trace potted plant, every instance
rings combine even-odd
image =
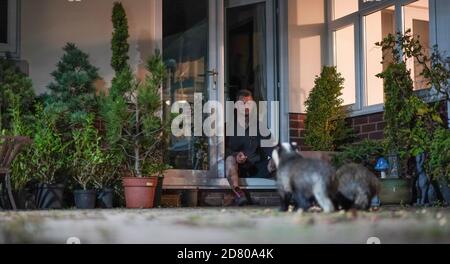
[[[414,160],[415,168],[415,189],[417,196],[417,205],[423,205],[432,204],[437,202],[436,184],[432,180],[433,169],[430,165],[431,148],[432,144],[438,145],[443,140],[435,139],[437,131],[443,129],[445,123],[439,113],[440,100],[433,104],[428,102],[413,91],[413,85],[410,72],[406,66],[409,60],[413,60],[424,68],[420,74],[427,81],[428,87],[432,87],[434,91],[447,101],[450,95],[448,83],[450,71],[446,68],[446,64],[436,46],[430,59],[424,52],[424,49],[419,40],[408,31],[404,34],[390,35],[381,42],[377,44],[393,55],[395,63],[391,64],[384,72],[378,76],[385,80],[386,103],[385,119],[387,119],[386,133],[388,147],[397,151],[401,159],[401,168],[405,171],[405,165],[408,160]]]
[[[120,155],[116,155],[108,149],[103,149],[102,158],[103,162],[98,165],[93,179],[94,185],[97,191],[97,207],[105,209],[113,208],[114,188],[118,181],[120,170]]]
[[[305,143],[314,151],[318,151],[323,152],[323,159],[330,159],[330,153],[335,151],[343,144],[351,141],[353,137],[351,129],[346,126],[345,119],[347,115],[346,110],[343,106],[342,92],[344,81],[340,73],[338,73],[336,67],[323,67],[321,74],[315,78],[315,85],[305,103],[307,110],[305,125]],[[303,152],[304,156],[316,157],[318,153]]]
[[[450,130],[444,128],[440,128],[435,132],[429,155],[429,168],[434,179],[438,183],[442,197],[448,205],[450,202]]]
[[[18,156],[13,161],[11,169],[11,185],[17,208],[22,209],[32,209],[33,207],[32,188],[29,187],[32,179],[33,171],[31,164],[31,149],[29,144],[23,148]],[[10,133],[11,135],[20,137],[25,136],[29,138],[33,135],[32,129],[28,124],[32,124],[31,117],[27,114],[22,114],[20,102],[20,95],[16,94],[8,93],[11,99],[11,107],[10,111],[11,117],[11,128]]]
[[[60,134],[56,132],[55,121],[54,115],[44,110],[42,106],[38,105],[35,119],[33,143],[31,147],[30,160],[34,173],[33,177],[38,181],[35,197],[36,207],[40,209],[60,209],[63,205],[63,198],[64,184],[58,183],[56,175],[57,171],[61,169],[65,164],[65,151],[68,145],[68,143],[63,142]]]
[[[98,177],[99,168],[106,162],[106,159],[100,144],[101,139],[98,135],[98,131],[93,124],[93,116],[89,115],[82,128],[75,130],[73,134],[74,151],[71,156],[74,179],[81,189],[74,190],[75,202],[76,207],[80,209],[94,209],[96,202],[96,192],[93,188],[96,176]]]
[[[168,126],[163,121],[160,115],[161,110],[160,87],[165,77],[165,68],[160,54],[158,50],[147,62],[147,69],[149,73],[142,82],[133,76],[129,69],[125,69],[117,76],[109,94],[103,101],[103,114],[106,126],[108,143],[110,147],[119,150],[123,155],[128,174],[123,179],[123,184],[127,208],[152,208],[154,204],[154,196],[158,181],[158,176],[162,173],[159,168],[164,168],[162,160],[162,153],[160,152]]]
[[[339,152],[334,155],[333,156],[332,162],[335,167],[339,167],[347,163],[352,162],[362,164],[373,172],[375,172],[374,168],[377,160],[380,157],[384,155],[384,150],[383,143],[380,141],[366,139],[361,142],[349,144],[345,145],[341,147]]]

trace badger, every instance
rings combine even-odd
[[[329,194],[334,193],[332,189],[333,185],[332,181],[334,173],[333,167],[323,160],[316,159],[304,158],[296,151],[296,145],[289,143],[283,143],[273,150],[272,157],[274,163],[277,169],[277,180],[278,190],[281,200],[281,211],[287,211],[293,199],[294,203],[294,210],[301,209],[307,211],[311,206],[315,200],[326,213],[334,211],[334,206]]]
[[[353,209],[362,210],[368,210],[370,207],[372,199],[379,194],[380,188],[380,183],[376,176],[368,169],[362,165],[353,163],[345,164],[337,170],[335,175],[336,193],[334,196],[334,200],[335,206],[338,206],[345,210]]]

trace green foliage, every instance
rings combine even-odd
[[[57,68],[52,74],[54,81],[48,87],[51,93],[47,97],[47,103],[52,112],[58,113],[60,117],[58,121],[58,127],[62,133],[66,133],[71,130],[70,126],[76,126],[83,123],[89,113],[96,112],[98,107],[94,82],[99,79],[98,69],[90,64],[89,59],[89,55],[83,52],[72,43],[69,43],[63,48],[64,54],[58,63]]]
[[[20,154],[16,157],[12,164],[11,171],[11,183],[13,191],[18,191],[24,189],[33,177],[33,168],[31,162],[31,150],[30,146],[25,146],[22,150]],[[12,136],[26,136],[31,137],[33,133],[31,125],[33,122],[30,123],[28,119],[25,119],[25,115],[22,115],[21,108],[20,99],[19,95],[10,95],[12,100],[11,103],[12,103],[10,111],[12,119],[11,122],[11,132]]]
[[[430,85],[438,80],[442,75],[429,66],[430,60],[423,52],[424,49],[418,38],[412,36],[409,29],[404,35],[399,33],[395,36],[391,34],[377,45],[382,47],[384,53],[390,54],[394,57],[394,62],[390,64],[386,70],[377,76],[384,79],[385,99],[385,119],[387,123],[385,130],[386,144],[389,151],[393,153],[398,153],[401,157],[406,158],[413,157],[428,151],[433,139],[433,131],[444,124],[437,110],[438,104],[432,106],[413,93],[414,86],[411,77],[411,73],[407,68],[408,60],[414,59],[418,63],[423,66],[424,71],[420,74],[428,79]]]
[[[444,128],[440,128],[435,131],[429,153],[429,169],[433,178],[438,181],[443,181],[450,185],[450,130]]]
[[[150,58],[147,63],[147,69],[150,74],[146,76],[145,80],[141,81],[134,77],[130,79],[130,74],[123,72],[117,76],[117,83],[123,83],[123,87],[112,87],[111,93],[102,99],[102,116],[106,123],[107,139],[108,145],[115,150],[114,153],[122,153],[128,171],[139,178],[145,175],[161,174],[165,167],[163,164],[162,146],[168,128],[168,124],[162,121],[160,116],[161,106],[161,100],[159,90],[164,79],[166,70],[160,54],[157,50],[155,55]]]
[[[65,153],[68,143],[64,143],[59,133],[57,132],[55,123],[57,118],[49,112],[44,110],[42,106],[38,106],[36,115],[35,116],[35,122],[33,132],[34,136],[30,154],[31,158],[31,164],[34,176],[40,183],[51,184],[56,183],[56,172],[64,166],[66,162],[66,153]]]
[[[428,56],[425,50],[428,48],[423,46],[420,41],[420,37],[413,35],[409,28],[404,34],[398,33],[395,35],[390,34],[381,42],[376,44],[384,49],[382,51],[387,51],[392,54],[393,54],[396,61],[404,61],[405,63],[409,60],[414,60],[414,64],[419,64],[423,70],[419,73],[427,82],[427,87],[422,88],[433,88],[437,92],[436,95],[442,95],[446,101],[450,99],[450,72],[447,66],[447,58],[439,49],[437,45],[433,46],[433,50],[431,56]]]
[[[26,75],[22,73],[11,63],[0,57],[0,116],[1,114],[0,125],[0,129],[11,129],[12,118],[10,109],[13,107],[13,100],[19,100],[15,106],[20,112],[24,119],[29,118],[32,114],[35,95],[31,80]],[[14,98],[10,97],[14,94]]]
[[[72,133],[73,135],[74,151],[71,156],[70,159],[72,163],[73,174],[76,182],[80,185],[83,190],[87,190],[88,188],[92,187],[99,168],[106,160],[105,155],[101,148],[101,139],[96,128],[93,126],[93,116],[89,116],[81,128],[76,130]]]
[[[408,120],[405,120],[404,117],[399,114],[403,111],[407,113],[411,109],[405,109],[405,102],[413,95],[413,82],[410,76],[410,72],[407,68],[406,64],[402,62],[398,63],[393,63],[388,66],[385,71],[377,75],[380,78],[384,79],[384,94],[385,92],[384,118],[386,125],[384,132],[387,148],[389,153],[397,153],[401,155],[405,154],[407,150],[407,139],[411,125]]]
[[[129,36],[128,27],[128,22],[124,8],[120,2],[115,2],[114,5],[112,15],[112,21],[114,30],[111,43],[112,55],[111,66],[115,71],[117,75],[128,68],[128,62],[129,58],[128,54],[129,48],[128,40]]]
[[[378,158],[384,155],[384,147],[382,141],[367,140],[358,143],[346,145],[347,146],[342,147],[341,151],[334,155],[332,162],[335,167],[339,167],[347,163],[352,162],[362,164],[369,168],[373,168]]]
[[[420,74],[428,81],[428,85],[432,86],[437,89],[438,94],[444,95],[448,94],[448,80],[450,73],[446,68],[439,52],[436,46],[431,59],[426,56],[424,52],[424,47],[420,44],[420,40],[412,35],[410,29],[403,35],[399,33],[395,36],[391,34],[377,45],[382,47],[383,51],[393,55],[395,61],[383,72],[377,76],[384,79],[386,100],[385,105],[385,119],[387,122],[385,133],[388,151],[391,153],[398,153],[404,161],[423,153],[437,153],[439,149],[439,144],[443,141],[435,131],[439,131],[444,127],[444,123],[438,111],[440,102],[433,104],[427,103],[413,92],[413,83],[410,71],[408,71],[406,66],[409,60],[413,60],[422,66],[423,70]],[[428,174],[435,174],[435,172],[446,168],[439,165],[439,158],[432,154],[433,157],[427,159],[425,169]],[[440,166],[440,168],[435,168],[435,166]],[[430,165],[432,161],[434,165]]]
[[[344,80],[341,76],[341,74],[337,72],[336,67],[324,67],[320,76],[316,77],[315,86],[311,92],[306,102],[307,112],[307,117],[305,122],[306,134],[306,142],[313,150],[324,151],[334,151],[342,144],[349,139],[351,130],[345,125],[346,112],[343,106],[342,93]]]

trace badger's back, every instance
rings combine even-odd
[[[380,187],[379,182],[375,175],[362,165],[358,164],[351,163],[343,166],[336,171],[337,195],[345,199],[351,206],[355,205],[361,209],[367,208],[370,204],[370,200],[379,193],[379,189]]]
[[[304,193],[311,196],[314,187],[318,184],[322,184],[328,188],[331,183],[333,172],[333,168],[326,162],[318,159],[302,158],[300,157],[295,159],[291,159],[281,163],[278,172],[278,180],[281,184],[281,188],[285,188],[291,191],[296,190]]]

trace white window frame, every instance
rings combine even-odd
[[[20,0],[8,0],[8,30],[7,43],[0,43],[0,56],[5,56],[7,53],[14,58],[19,57],[19,40],[20,18],[19,14],[20,6]]]
[[[366,2],[363,0],[359,0],[359,10],[346,16],[333,20],[333,0],[327,0],[327,17],[329,44],[329,52],[328,61],[329,65],[336,65],[335,61],[334,38],[334,32],[342,28],[353,25],[355,29],[355,52],[356,66],[355,73],[356,103],[348,106],[351,111],[351,116],[364,115],[384,111],[384,103],[369,106],[367,102],[367,91],[365,79],[366,75],[365,42],[365,34],[364,17],[371,14],[391,6],[395,6],[395,19],[396,23],[395,27],[397,32],[404,32],[404,6],[417,1],[418,0],[375,0]],[[430,30],[430,41],[431,45],[435,45],[436,34],[434,20],[435,22],[435,15],[433,11],[435,7],[434,0],[429,0]],[[420,93],[429,93],[429,89],[425,91],[420,91]]]

